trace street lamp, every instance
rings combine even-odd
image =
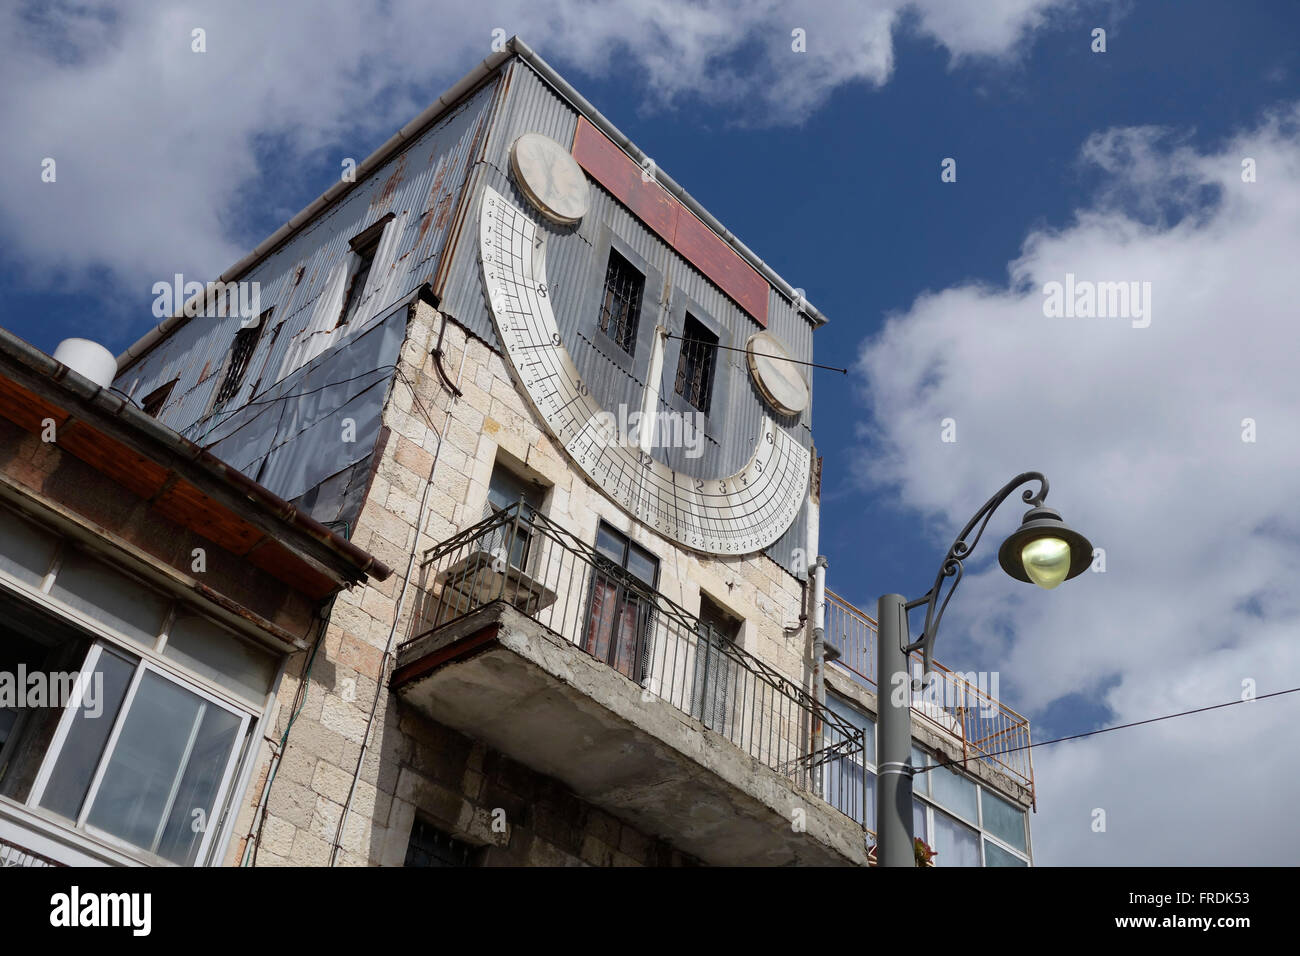
[[[995,509],[1023,483],[1038,481],[1038,492],[1026,488],[1021,499],[1032,506],[1018,527],[999,548],[999,564],[1011,577],[1049,590],[1087,570],[1092,561],[1092,546],[1084,536],[1066,526],[1058,512],[1042,505],[1050,487],[1046,478],[1039,472],[1024,472],[1005,485],[968,522],[950,548],[930,591],[912,602],[895,593],[878,598],[877,675],[879,757],[877,783],[877,860],[879,866],[914,866],[911,743],[911,681],[908,671],[909,655],[921,649],[925,680],[931,671],[933,646],[941,618],[963,573],[963,561],[977,545]],[[918,640],[910,643],[908,612],[924,605],[926,610],[923,632]],[[941,605],[938,599],[947,578],[953,579]]]

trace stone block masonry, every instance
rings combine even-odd
[[[738,639],[744,648],[805,687],[809,672],[803,614],[803,585],[764,555],[714,559],[680,549],[636,524],[572,469],[563,450],[541,427],[498,353],[451,321],[443,338],[444,369],[464,393],[456,402],[443,386],[430,353],[444,319],[423,302],[414,309],[383,419],[391,432],[351,539],[397,571],[384,586],[355,587],[338,595],[310,677],[304,704],[292,727],[266,804],[257,865],[327,865],[369,726],[369,743],[336,860],[337,865],[403,865],[416,816],[472,846],[485,865],[680,865],[700,862],[581,800],[557,782],[412,710],[387,689],[396,646],[411,636],[423,551],[482,517],[491,470],[499,457],[527,470],[548,487],[544,513],[585,540],[595,541],[598,522],[605,521],[660,557],[660,591],[692,612],[699,611],[702,592],[746,622]],[[279,705],[241,811],[226,863],[238,865],[262,794],[269,763],[290,718],[308,653],[292,657],[278,692]],[[417,556],[404,600],[401,583],[413,548]],[[432,468],[434,475],[421,523],[419,505]]]

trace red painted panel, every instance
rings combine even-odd
[[[767,326],[769,284],[723,240],[655,181],[643,182],[641,168],[584,117],[579,117],[572,150],[575,160],[599,183],[680,254],[720,288],[763,327]]]
[[[573,146],[573,156],[586,171],[662,238],[671,244],[681,206],[679,202],[654,181],[643,182],[641,169],[616,145],[596,129],[584,118],[580,116]]]
[[[672,242],[675,249],[737,302],[740,307],[766,328],[769,284],[722,239],[683,206],[678,219],[676,233]]]

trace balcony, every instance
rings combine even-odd
[[[820,706],[812,695],[574,535],[521,504],[487,518],[426,552],[413,636],[400,647],[391,685],[403,700],[429,717],[479,739],[531,768],[561,781],[577,795],[708,863],[742,865],[865,865],[865,830],[839,807],[853,808],[861,794],[843,793],[857,777],[834,770],[863,760],[863,733]]]
[[[918,724],[940,732],[952,745],[947,748],[966,762],[978,764],[1004,777],[1010,785],[1002,788],[1009,791],[1023,790],[1032,804],[1034,787],[1029,721],[992,696],[988,690],[937,662],[931,663],[938,679],[933,697],[944,704],[925,699],[913,700],[913,715]],[[833,663],[874,692],[877,685],[875,668],[877,621],[829,589],[826,593],[825,638],[840,654]],[[921,673],[921,654],[913,654],[915,673]]]

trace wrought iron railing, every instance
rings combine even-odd
[[[486,518],[425,552],[422,564],[419,604],[408,643],[456,622],[493,603],[506,603],[639,685],[644,701],[659,698],[688,714],[794,784],[861,822],[861,776],[842,769],[863,764],[864,733],[821,706],[812,694],[656,590],[654,586],[522,502]]]
[[[0,837],[0,868],[21,867],[63,867],[64,864],[5,839]]]
[[[912,702],[916,715],[959,740],[963,758],[984,760],[1033,791],[1034,782],[1028,720],[1003,704],[984,688],[935,661],[932,665],[936,682],[933,689],[923,687]],[[827,588],[825,610],[825,634],[827,642],[839,651],[840,656],[834,663],[872,687],[877,685],[875,644],[878,623],[863,611]],[[913,657],[916,673],[920,673],[921,655],[917,652]]]

